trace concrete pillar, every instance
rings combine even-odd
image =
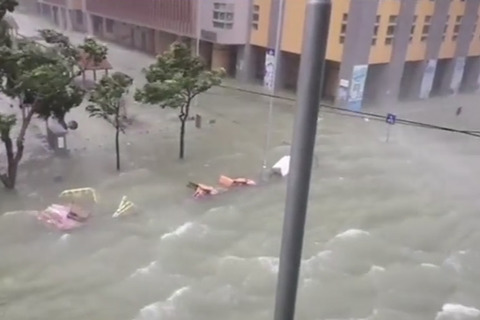
[[[219,45],[217,44],[213,44],[211,68],[214,69],[223,68],[228,71],[230,66],[230,62],[231,58],[230,49],[228,46]]]
[[[176,40],[177,36],[173,34],[156,30],[155,31],[154,37],[155,41],[155,51],[157,54],[161,54],[168,50],[169,50],[170,45]]]
[[[388,104],[397,101],[399,96],[402,77],[404,70],[407,51],[410,39],[411,31],[412,26],[417,4],[417,0],[402,0],[401,3],[400,12],[397,18],[397,23],[395,28],[394,41],[392,45],[392,54],[390,62],[386,66],[379,75],[378,85],[374,94],[375,94],[374,101],[381,104]]]
[[[366,69],[368,65],[372,40],[374,33],[374,26],[376,22],[376,16],[379,0],[355,0],[350,3],[342,60],[339,73],[340,83],[337,102],[338,105],[344,107],[357,111],[361,109],[366,78]],[[336,38],[335,41],[340,41]]]
[[[66,28],[66,18],[64,12],[64,8],[60,7],[56,7],[58,23],[58,25],[61,29],[65,30]]]
[[[474,92],[478,90],[480,82],[479,80],[480,76],[480,59],[479,55],[474,57],[467,57],[462,82],[460,88],[460,92]]]
[[[64,25],[64,29],[68,31],[72,31],[73,30],[71,14],[71,11],[68,6],[66,8],[64,7],[61,8],[62,14],[64,16],[64,20],[65,24]],[[69,2],[66,4],[69,5]]]
[[[246,82],[252,81],[254,78],[255,59],[253,50],[251,45],[247,44],[247,45],[237,47],[236,77],[239,81]]]

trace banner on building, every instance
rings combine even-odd
[[[357,111],[361,110],[366,81],[367,77],[368,69],[368,65],[356,65],[353,67],[352,78],[350,84],[350,88],[348,98],[348,106],[347,106],[349,110]]]
[[[423,76],[420,89],[420,94],[419,98],[422,99],[426,99],[430,97],[430,95],[432,88],[437,64],[437,60],[433,59],[432,59],[427,62],[427,63]]]
[[[267,50],[265,57],[264,76],[264,86],[270,90],[273,90],[274,86],[275,78],[275,51],[273,50]]]
[[[457,57],[455,60],[455,65],[450,87],[452,91],[452,94],[457,94],[460,88],[462,81],[465,67],[466,63],[466,58],[464,57]]]

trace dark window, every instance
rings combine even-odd
[[[380,27],[376,26],[374,28],[374,35],[377,35],[378,33],[379,28]]]
[[[343,22],[346,22],[348,19],[348,15],[349,14],[345,13],[343,15]]]
[[[377,39],[375,38],[373,38],[371,44],[372,46],[376,46]]]
[[[411,29],[411,34],[414,34],[415,30],[415,26],[412,26]]]
[[[388,26],[387,31],[387,35],[393,35],[395,32],[395,26]]]
[[[393,42],[393,38],[391,37],[389,37],[385,39],[385,44],[387,45],[391,45]]]
[[[345,36],[340,36],[339,39],[339,43],[342,44],[345,42]]]
[[[423,28],[422,33],[424,34],[428,34],[429,32],[429,26],[427,25],[426,24]]]
[[[346,24],[342,24],[341,29],[341,34],[345,34],[346,32],[347,27]]]
[[[460,25],[455,25],[454,28],[453,32],[454,30],[454,33],[459,33]]]
[[[109,19],[107,19],[105,20],[106,26],[106,32],[111,33],[113,33],[113,20]]]

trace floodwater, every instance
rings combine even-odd
[[[114,173],[113,130],[100,120],[89,120],[80,109],[71,114],[81,125],[70,136],[71,158],[57,158],[38,148],[40,135],[31,135],[31,147],[34,151],[24,160],[17,193],[0,192],[0,237],[0,315],[2,319],[101,320],[212,319],[272,319],[286,181],[272,180],[257,187],[227,193],[208,200],[194,201],[185,185],[189,180],[215,185],[220,174],[258,177],[263,157],[268,99],[224,89],[216,89],[200,97],[197,112],[203,116],[203,129],[195,129],[191,123],[187,133],[187,160],[177,161],[178,127],[174,112],[136,105],[131,108],[135,121],[122,140],[123,174]],[[385,142],[386,127],[384,123],[323,112],[320,117],[297,308],[298,319],[439,320],[480,319],[480,269],[479,168],[480,150],[475,138],[397,125],[392,128],[389,143]],[[67,235],[46,229],[28,212],[14,212],[20,210],[38,210],[57,200],[56,196],[62,189],[91,186],[97,190],[100,201],[87,227]],[[420,120],[435,111],[435,121],[454,126],[474,126],[475,99],[462,97],[416,103],[399,110],[399,115]],[[269,164],[288,153],[294,107],[277,101],[274,115],[272,144],[268,154]],[[117,219],[110,218],[122,195],[127,195],[139,208],[138,215]],[[464,116],[458,118],[453,115],[459,99],[463,99]],[[125,55],[125,49],[112,46],[111,54]],[[133,61],[139,57],[139,53],[129,52]]]

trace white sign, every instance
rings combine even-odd
[[[274,50],[267,50],[265,58],[264,82],[264,86],[271,90],[273,90],[275,78],[275,54]]]
[[[349,84],[349,80],[344,79],[340,79],[340,87],[347,88],[348,88]]]

